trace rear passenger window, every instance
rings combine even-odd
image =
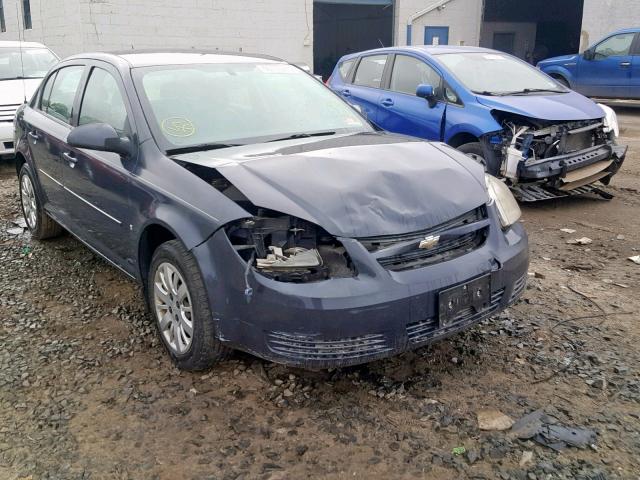
[[[50,115],[63,121],[68,124],[71,124],[72,110],[75,97],[85,66],[71,66],[60,69],[55,77],[50,93],[46,100],[44,96],[49,85],[47,84],[43,93],[42,110]]]
[[[45,111],[49,104],[49,99],[51,92],[52,87],[58,72],[54,72],[47,80],[42,92],[40,107],[41,110]]]
[[[127,113],[124,101],[116,80],[111,74],[104,70],[99,68],[94,68],[88,80],[81,106],[79,120],[79,125],[94,123],[105,123],[111,126],[120,133],[125,133],[129,130],[128,125]]]
[[[404,55],[396,55],[391,79],[390,90],[411,95],[415,95],[419,84],[432,85],[437,92],[441,82],[441,77],[434,69],[421,60],[417,58]]]
[[[358,67],[353,84],[357,85],[375,88],[380,88],[381,86],[383,73],[387,59],[387,55],[375,55],[371,56],[363,57]]]
[[[355,62],[355,59],[351,60],[345,61],[340,64],[338,69],[340,77],[342,81],[348,81],[349,75],[350,72]]]

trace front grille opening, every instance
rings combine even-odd
[[[486,206],[482,206],[465,214],[432,228],[406,234],[363,238],[359,240],[367,250],[377,256],[378,263],[386,269],[393,271],[401,271],[415,269],[451,260],[471,252],[482,246],[485,242],[489,234],[489,226],[482,226],[477,229],[452,238],[441,240],[435,247],[428,249],[419,248],[420,242],[427,237],[440,235],[453,229],[469,225],[487,218]],[[383,250],[410,242],[415,242],[415,246],[407,250],[403,247],[402,252],[385,255]]]
[[[14,147],[14,142],[3,142],[3,145],[5,149],[13,149]]]

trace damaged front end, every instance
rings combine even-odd
[[[345,249],[339,241],[318,226],[301,219],[258,207],[254,217],[234,222],[226,226],[226,233],[233,247],[246,262],[261,274],[277,281],[299,283],[313,282],[333,278],[342,278],[355,276],[355,269]]]
[[[330,278],[342,278],[355,276],[355,269],[345,249],[339,241],[320,227],[306,220],[272,210],[256,206],[230,182],[215,169],[186,164],[185,167],[208,182],[215,188],[253,216],[234,221],[225,226],[225,231],[233,247],[247,264],[248,269],[253,268],[262,275],[281,282],[304,283],[318,281]]]
[[[483,139],[486,149],[494,158],[486,162],[494,167],[494,173],[506,179],[519,201],[535,201],[586,193],[596,193],[605,198],[613,198],[610,194],[599,188],[598,184],[608,185],[611,179],[621,166],[626,155],[627,147],[617,145],[615,141],[617,126],[612,125],[609,116],[599,119],[559,122],[534,119],[503,112],[494,112],[494,117],[503,127],[502,131],[486,135]]]

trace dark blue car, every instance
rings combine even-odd
[[[447,143],[482,163],[489,173],[506,179],[520,200],[532,201],[579,193],[594,192],[608,196],[597,184],[607,184],[620,167],[626,154],[626,148],[615,145],[618,127],[614,112],[567,88],[528,64],[505,53],[476,47],[419,46],[378,49],[345,56],[338,63],[327,85],[348,101],[362,110],[368,119],[384,130]]]
[[[275,361],[307,367],[327,367],[360,363],[415,348],[472,325],[512,304],[525,287],[528,262],[527,235],[518,220],[520,211],[508,188],[476,163],[450,147],[377,131],[359,113],[309,74],[285,62],[270,58],[189,52],[76,55],[60,63],[47,76],[31,102],[18,110],[16,140],[21,203],[27,224],[35,239],[57,236],[63,228],[141,284],[164,346],[181,369],[204,369],[235,348]]]
[[[561,83],[584,95],[595,97],[606,98],[640,99],[640,28],[633,28],[616,31],[597,42],[581,54],[568,55],[550,58],[539,62],[538,67],[544,72],[556,79]]]

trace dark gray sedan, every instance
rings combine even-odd
[[[527,237],[519,221],[520,211],[507,187],[466,156],[444,145],[381,132],[307,72],[277,59],[254,56],[190,53],[85,54],[67,58],[48,74],[32,101],[17,112],[16,149],[22,206],[29,229],[38,240],[57,235],[64,228],[112,264],[141,283],[163,343],[179,368],[203,370],[235,347],[281,363],[317,368],[361,363],[415,348],[467,327],[512,304],[525,287],[528,262]]]

